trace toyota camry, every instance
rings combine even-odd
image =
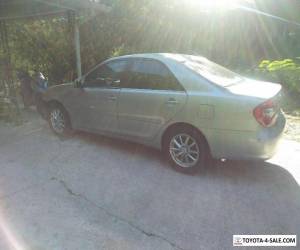
[[[285,118],[281,111],[279,104],[281,85],[273,83],[249,79],[233,72],[203,57],[197,56],[177,54],[162,54],[140,54],[123,56],[109,59],[99,64],[82,77],[74,82],[55,86],[48,89],[43,96],[43,102],[47,111],[47,116],[50,126],[55,133],[61,136],[69,134],[71,130],[81,130],[121,138],[161,149],[172,164],[174,168],[182,172],[191,173],[204,166],[209,157],[220,159],[268,159],[275,153],[278,142],[285,126]]]

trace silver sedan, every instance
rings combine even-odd
[[[279,101],[281,89],[280,84],[252,80],[241,76],[203,57],[178,54],[136,54],[109,59],[95,67],[80,79],[72,83],[63,84],[49,88],[43,97],[50,126],[57,135],[66,135],[72,130],[82,130],[125,139],[148,145],[162,150],[175,168],[181,172],[191,173],[204,166],[207,159],[211,157],[218,159],[268,159],[274,154],[277,145],[285,126],[285,119],[279,107]]]

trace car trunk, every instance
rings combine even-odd
[[[278,95],[282,88],[280,84],[261,81],[254,80],[250,79],[246,79],[236,84],[226,86],[225,89],[234,94],[252,97],[256,97],[263,100],[267,100],[272,98]]]
[[[249,79],[246,79],[236,84],[230,85],[225,88],[230,92],[236,95],[240,95],[248,97],[257,99],[257,106],[253,109],[253,114],[258,123],[260,123],[264,127],[271,127],[276,124],[276,122],[281,110],[280,107],[280,99],[282,86],[279,84],[267,82],[253,80]]]

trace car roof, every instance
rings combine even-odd
[[[120,59],[135,58],[141,58],[152,59],[156,59],[158,60],[166,63],[170,61],[183,62],[187,60],[186,57],[187,56],[191,56],[189,55],[174,53],[142,53],[140,54],[135,54],[125,55],[117,57],[110,58],[109,61],[112,60]]]

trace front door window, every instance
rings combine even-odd
[[[127,62],[124,60],[116,60],[101,65],[88,74],[85,78],[85,87],[114,87],[114,86],[119,84],[121,80],[122,76],[125,71],[127,66]]]

